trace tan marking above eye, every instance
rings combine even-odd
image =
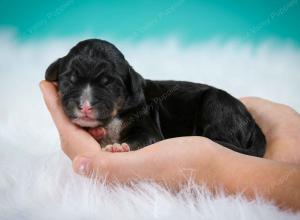
[[[76,82],[77,78],[75,75],[76,74],[72,74],[70,79],[72,83],[73,81],[73,83]]]
[[[107,77],[102,77],[101,79],[101,83],[105,85],[106,84],[107,84],[109,80],[108,79]]]

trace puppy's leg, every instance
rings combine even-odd
[[[130,150],[130,148],[128,144],[126,143],[118,144],[120,143],[115,143],[111,145],[107,145],[101,150],[114,153],[117,152],[129,152]]]
[[[133,151],[138,150],[144,147],[152,144],[164,139],[163,136],[157,126],[156,123],[149,115],[145,114],[146,115],[141,116],[141,118],[128,126],[125,131],[121,132],[121,136],[119,141],[122,143],[122,142],[126,143],[130,146],[130,150]]]
[[[222,90],[215,89],[211,89],[202,94],[197,119],[197,134],[203,136],[207,137],[228,148],[238,152],[254,156],[258,156],[262,157],[264,153],[266,144],[265,138],[262,132],[246,108],[241,102]]]

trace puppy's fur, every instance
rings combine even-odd
[[[207,85],[197,83],[178,81],[153,81],[142,78],[128,63],[121,52],[113,45],[105,40],[91,39],[80,42],[70,50],[68,54],[51,64],[46,71],[46,81],[57,81],[65,113],[70,117],[73,122],[83,127],[93,127],[102,126],[106,128],[108,133],[101,143],[102,146],[116,142],[121,143],[126,142],[132,151],[164,139],[183,136],[204,136],[224,146],[241,153],[257,156],[264,156],[266,142],[264,135],[242,103],[224,91]],[[91,108],[89,117],[81,115],[80,109],[83,103],[88,103]]]

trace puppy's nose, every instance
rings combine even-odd
[[[92,112],[92,108],[90,104],[91,103],[85,102],[80,106],[80,112],[86,114],[90,114]]]

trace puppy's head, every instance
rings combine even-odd
[[[58,59],[47,68],[45,77],[47,81],[57,81],[63,107],[65,112],[75,124],[85,127],[91,127],[104,126],[120,113],[125,111],[141,103],[144,97],[142,90],[144,80],[139,74],[135,72],[125,59],[122,53],[113,45],[105,41],[94,39],[79,42],[76,46],[74,46],[66,56]]]

